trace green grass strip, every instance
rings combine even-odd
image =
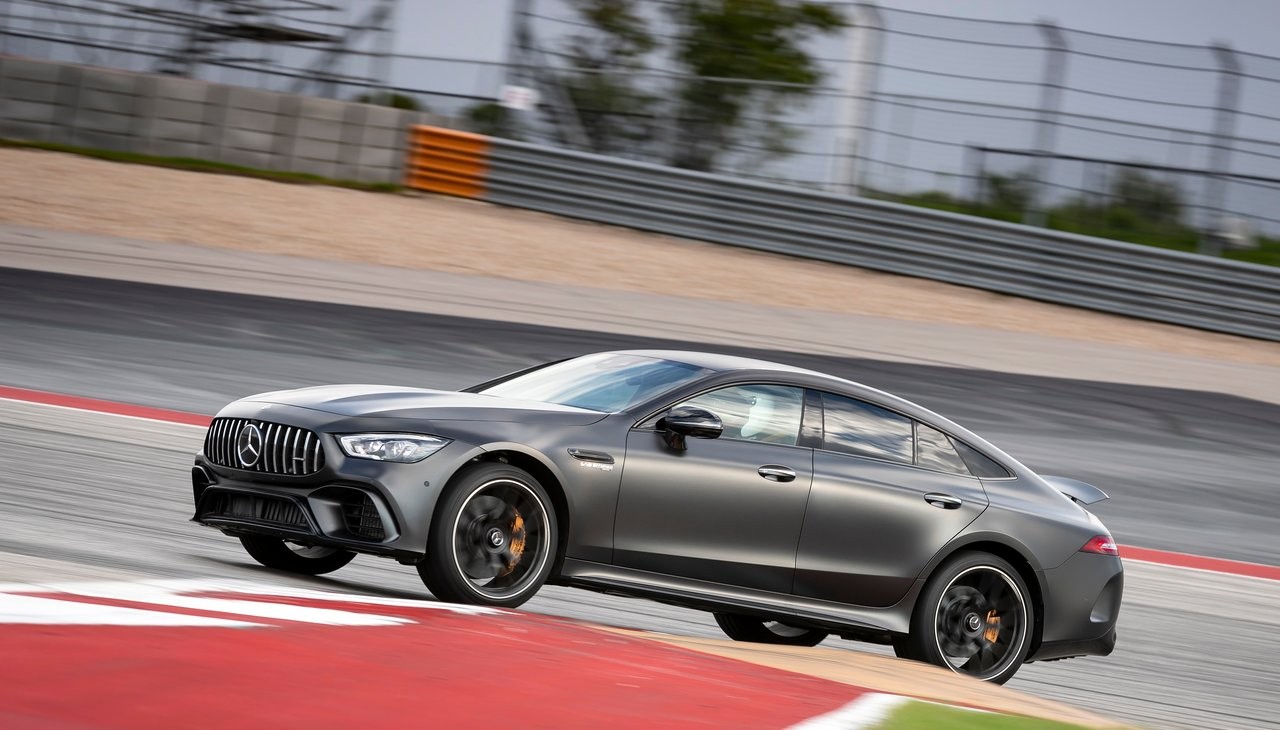
[[[895,708],[887,719],[874,726],[875,730],[1085,730],[1081,726],[1032,717],[975,711],[924,702],[912,701]]]

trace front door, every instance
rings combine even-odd
[[[668,446],[650,423],[643,424],[629,433],[615,528],[615,563],[623,567],[785,594],[791,592],[797,550],[812,479],[813,449],[797,446],[804,397],[801,388],[771,385],[739,385],[722,388],[678,404],[705,408],[720,417],[725,429],[720,439],[687,438],[687,450],[677,451]]]

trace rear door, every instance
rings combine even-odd
[[[980,481],[971,475],[947,435],[896,412],[865,401],[823,393],[823,447],[815,451],[813,484],[798,551],[794,592],[802,596],[866,606],[891,606],[903,597],[931,558],[988,506]]]

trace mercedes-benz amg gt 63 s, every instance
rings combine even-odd
[[[893,645],[899,656],[930,662],[982,680],[1005,682],[1026,662],[1112,652],[1123,587],[1122,563],[1108,530],[1083,506],[1107,498],[1098,488],[1077,481],[1038,475],[971,432],[907,400],[830,375],[762,361],[694,352],[628,351],[593,354],[530,368],[458,392],[369,385],[320,386],[255,395],[230,404],[215,417],[192,469],[196,521],[239,538],[252,558],[274,569],[320,575],[341,568],[360,552],[415,565],[431,594],[444,601],[514,607],[548,583],[635,596],[709,611],[732,640],[813,646],[829,635]]]

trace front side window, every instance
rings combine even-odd
[[[796,446],[803,410],[803,390],[795,387],[771,385],[737,385],[723,388],[700,395],[680,404],[704,409],[718,416],[724,427],[722,438],[728,438]]]
[[[913,427],[911,419],[867,402],[823,392],[824,431],[823,448],[832,451],[895,461],[909,464],[913,464]]]

